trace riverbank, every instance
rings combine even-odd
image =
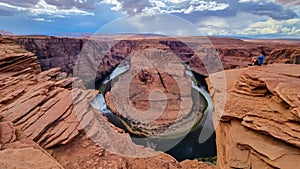
[[[208,92],[201,87],[197,86],[200,84],[191,71],[186,67],[185,73],[192,81],[191,89],[193,94],[191,96],[193,100],[193,110],[183,120],[173,124],[164,130],[173,132],[160,131],[164,134],[151,135],[143,132],[143,130],[131,124],[132,123],[122,116],[119,116],[119,113],[115,114],[116,109],[114,107],[112,112],[106,105],[107,95],[111,97],[110,91],[114,84],[120,76],[127,76],[123,74],[127,74],[130,69],[130,61],[119,66],[101,82],[102,86],[96,84],[96,86],[100,86],[98,91],[100,92],[92,104],[92,106],[104,114],[108,119],[112,123],[116,126],[121,128],[130,134],[133,142],[140,145],[151,148],[157,151],[161,151],[166,152],[174,157],[179,161],[182,161],[186,159],[190,159],[212,157],[216,156],[215,137],[211,116],[213,109],[211,100]],[[190,128],[186,128],[186,123],[190,121],[189,118],[194,119],[193,123],[189,124]],[[174,131],[172,126],[176,126],[178,132]],[[110,98],[108,102],[114,102]],[[182,124],[183,130],[179,129]]]

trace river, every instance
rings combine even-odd
[[[143,138],[131,134],[132,141],[137,144],[152,148],[159,151],[163,151],[171,155],[179,161],[187,159],[203,158],[208,157],[212,157],[216,156],[216,149],[215,136],[213,124],[212,119],[213,106],[210,97],[209,93],[202,87],[197,86],[196,82],[192,82],[192,88],[198,91],[205,100],[206,100],[207,106],[204,112],[204,116],[194,129],[186,132],[189,134],[174,138],[161,138],[157,137],[151,138]],[[126,128],[123,124],[119,117],[110,111],[105,102],[103,94],[99,93],[93,101],[92,106],[99,111],[103,113],[104,116],[108,117],[108,120],[116,126],[126,130]],[[127,71],[130,67],[129,62],[125,66],[117,67],[100,85],[104,85],[108,83],[113,79]],[[195,78],[192,72],[187,69],[186,74],[192,78]],[[175,146],[168,147],[173,144]]]

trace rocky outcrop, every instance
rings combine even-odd
[[[71,91],[72,83],[80,85],[80,81],[75,78],[69,78],[65,79],[64,75],[58,68],[35,74],[29,71],[9,72],[9,75],[5,74],[0,78],[1,84],[1,91],[0,112],[3,121],[8,121],[13,122],[14,126],[31,139],[34,140],[42,146],[46,148],[61,144],[65,144],[77,136],[82,128],[79,124],[73,104],[77,102],[83,102],[86,100],[91,100],[97,93],[97,91],[76,89],[72,92]],[[4,57],[5,61],[8,57]],[[14,67],[12,64],[10,67]]]
[[[13,44],[15,43],[11,38],[7,37],[1,37],[0,39],[0,43],[4,43],[0,45],[0,54],[1,58],[0,63],[0,71],[2,74],[10,72],[19,72],[21,73],[26,72],[37,73],[41,71],[39,63],[36,58],[36,56],[32,53],[25,50],[19,46]]]
[[[44,153],[40,150],[29,147],[31,148],[22,148],[14,149],[10,148],[0,151],[0,157],[1,161],[0,164],[0,168],[7,169],[17,169],[15,168],[22,169],[36,168],[43,169],[53,169],[51,168],[59,169],[63,169],[63,167],[49,155]]]
[[[13,126],[13,123],[6,121],[0,123],[0,168],[7,169],[13,169],[17,168],[24,169],[30,169],[35,168],[48,169],[52,168],[63,169],[64,167],[55,159],[47,152],[31,140],[27,138],[22,136],[22,134],[18,132],[16,127]]]
[[[299,97],[300,87],[300,73],[300,66],[296,65],[273,64],[273,65],[226,71],[225,74],[227,84],[219,86],[214,84],[222,83],[222,72],[214,74],[209,78],[215,83],[210,85],[211,94],[215,103],[221,98],[226,91],[226,97],[224,111],[222,115],[222,104],[215,104],[215,120],[217,139],[217,147],[218,151],[217,168],[294,168],[299,164],[296,162],[300,160],[300,137],[299,132],[300,128],[299,121],[300,117],[299,115],[300,101]]]
[[[16,49],[22,49],[10,39],[10,44],[1,46],[0,62],[3,70],[0,73],[0,155],[0,168],[68,168],[72,169],[91,168],[141,168],[141,166],[146,166],[150,168],[178,168],[198,165],[204,168],[212,167],[202,162],[190,161],[181,164],[172,157],[161,152],[157,152],[134,144],[127,133],[109,123],[107,119],[99,112],[94,109],[90,106],[90,102],[99,91],[93,90],[86,90],[81,80],[77,78],[67,78],[67,74],[60,71],[60,68],[50,69],[42,72],[34,55],[23,50],[16,52]]]
[[[202,109],[198,109],[198,113],[193,113],[192,86],[191,78],[186,75],[185,68],[181,61],[174,53],[166,51],[157,51],[157,49],[148,48],[140,52],[136,52],[132,55],[130,55],[130,60],[131,66],[128,72],[118,77],[112,84],[112,89],[106,96],[106,100],[110,108],[114,113],[123,118],[131,125],[131,128],[135,128],[142,131],[147,135],[158,135],[163,133],[178,132],[184,133],[194,123]],[[185,121],[186,125],[180,125],[180,129],[170,125]],[[194,117],[187,118],[192,115]]]
[[[272,51],[266,59],[266,63],[268,64],[277,63],[283,63],[296,64],[300,64],[300,52],[299,48],[278,48],[280,49],[276,49],[272,50]]]

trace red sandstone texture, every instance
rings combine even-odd
[[[17,45],[8,37],[4,37],[0,39],[4,43],[0,48],[0,62],[1,66],[0,79],[0,159],[0,168],[10,169],[15,168],[33,169],[34,168],[67,168],[71,169],[92,168],[139,168],[143,167],[150,168],[210,168],[214,167],[199,161],[186,161],[182,163],[177,162],[174,158],[166,154],[158,152],[133,144],[128,134],[110,124],[104,116],[90,106],[90,102],[98,92],[97,90],[88,90],[84,88],[82,81],[75,77],[67,77],[66,73],[60,71],[60,68],[54,68],[42,72],[36,56]],[[127,156],[121,156],[122,153]]]
[[[15,36],[14,38],[23,48],[36,54],[43,70],[47,70],[53,68],[60,67],[62,71],[70,74],[74,74],[74,65],[79,64],[87,67],[92,64],[95,66],[84,72],[75,73],[76,75],[84,76],[85,74],[89,75],[96,72],[96,78],[100,79],[114,68],[132,52],[136,50],[142,50],[146,48],[153,47],[158,49],[171,51],[179,57],[182,61],[187,63],[195,72],[206,75],[219,71],[224,70],[247,67],[252,57],[258,56],[261,49],[265,50],[267,54],[266,63],[292,63],[299,62],[299,56],[292,51],[299,49],[299,41],[273,40],[255,41],[226,38],[202,37],[188,37],[184,38],[160,37],[141,38],[137,37],[126,38],[118,37],[102,38],[98,37],[77,39],[73,38],[62,38],[42,36]]]
[[[131,66],[129,71],[112,83],[112,88],[108,95],[106,96],[108,105],[115,113],[129,121],[131,125],[138,128],[150,135],[154,134],[169,133],[177,131],[182,133],[191,128],[197,118],[195,117],[190,118],[188,122],[184,122],[191,124],[184,129],[183,124],[181,129],[172,128],[172,131],[165,131],[171,125],[188,118],[187,117],[192,110],[193,102],[192,97],[192,91],[191,87],[192,83],[191,79],[186,75],[184,66],[174,53],[166,51],[159,51],[155,48],[148,48],[140,52],[136,52],[132,55],[130,55],[130,60]]]
[[[215,168],[203,162],[189,160],[179,163],[172,157],[163,153],[158,154],[152,150],[133,144],[128,135],[121,130],[111,125],[101,113],[93,109],[89,104],[98,91],[85,89],[81,80],[75,77],[68,77],[75,64],[76,56],[80,51],[85,40],[64,38],[46,37],[13,37],[3,36],[0,40],[0,128],[0,168],[146,168]],[[300,155],[299,148],[299,75],[299,65],[273,65],[226,71],[226,84],[219,77],[219,73],[209,76],[213,82],[222,81],[210,85],[210,92],[215,103],[225,91],[227,95],[224,114],[220,115],[216,104],[215,120],[221,120],[216,130],[218,151],[218,168],[297,168]],[[102,66],[94,68],[101,76],[108,72],[122,60],[127,57],[132,50],[145,49],[152,45],[167,51],[172,51],[195,71],[204,75],[203,62],[212,63],[211,68],[213,73],[221,69],[212,64],[217,61],[217,57],[209,57],[215,51],[199,51],[202,61],[188,48],[178,41],[162,39],[158,40],[150,40],[145,43],[131,39],[118,42],[110,52],[105,51],[105,58],[101,61],[93,56],[84,61],[98,61]],[[261,47],[269,54],[266,63],[298,63],[298,57],[297,45],[259,42],[245,42],[240,40],[228,39],[210,38],[220,56],[223,65],[225,69],[246,67],[250,57],[257,55]],[[94,48],[110,49],[106,42]],[[191,38],[189,45],[193,48],[198,38]],[[137,156],[152,155],[154,152],[155,156],[144,158],[136,158]],[[117,154],[125,152],[129,155],[126,158]],[[39,63],[47,71],[42,72]],[[34,154],[30,159],[28,154]],[[22,46],[16,45],[15,40]]]
[[[299,121],[300,117],[299,115],[300,99],[299,95],[300,91],[300,65],[276,64],[271,65],[226,71],[226,86],[210,85],[210,91],[215,103],[214,121],[216,126],[218,156],[217,163],[217,168],[284,168],[289,169],[298,168],[300,157],[300,137],[299,133],[300,129]],[[216,83],[221,81],[222,72],[211,75],[210,80],[215,80]],[[222,99],[223,93],[226,93],[224,112],[221,114],[223,108],[220,104],[216,104],[218,100]]]

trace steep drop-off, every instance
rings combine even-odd
[[[68,168],[72,169],[91,168],[141,168],[141,166],[146,166],[150,168],[190,168],[194,166],[202,168],[212,168],[207,164],[196,160],[179,163],[173,158],[167,154],[156,152],[150,149],[135,145],[124,131],[113,126],[107,120],[102,114],[90,106],[90,102],[98,92],[97,90],[86,90],[81,80],[75,77],[66,78],[67,74],[60,71],[60,68],[54,68],[42,72],[38,63],[37,57],[33,54],[16,45],[13,40],[1,38],[0,41],[5,43],[1,45],[0,62],[1,66],[0,79],[0,157],[0,168],[50,168]],[[127,156],[122,155],[125,151]]]
[[[292,50],[297,48],[297,44],[276,43],[262,42],[249,42],[237,39],[206,37],[192,37],[175,39],[171,37],[154,37],[149,39],[137,38],[120,38],[116,39],[112,36],[108,41],[101,38],[93,37],[89,39],[85,38],[65,38],[42,36],[17,36],[13,39],[25,49],[36,54],[43,70],[47,70],[53,68],[60,67],[63,72],[73,75],[76,64],[87,64],[85,66],[93,65],[93,73],[96,72],[96,81],[103,78],[107,74],[111,72],[121,61],[134,51],[149,48],[149,47],[171,51],[189,65],[193,71],[206,76],[212,73],[223,70],[246,67],[252,57],[259,55],[259,50],[264,49],[268,55],[268,63],[272,63],[293,62],[295,57],[285,54],[286,49]],[[223,67],[218,67],[222,64]],[[287,57],[281,58],[285,55]]]

